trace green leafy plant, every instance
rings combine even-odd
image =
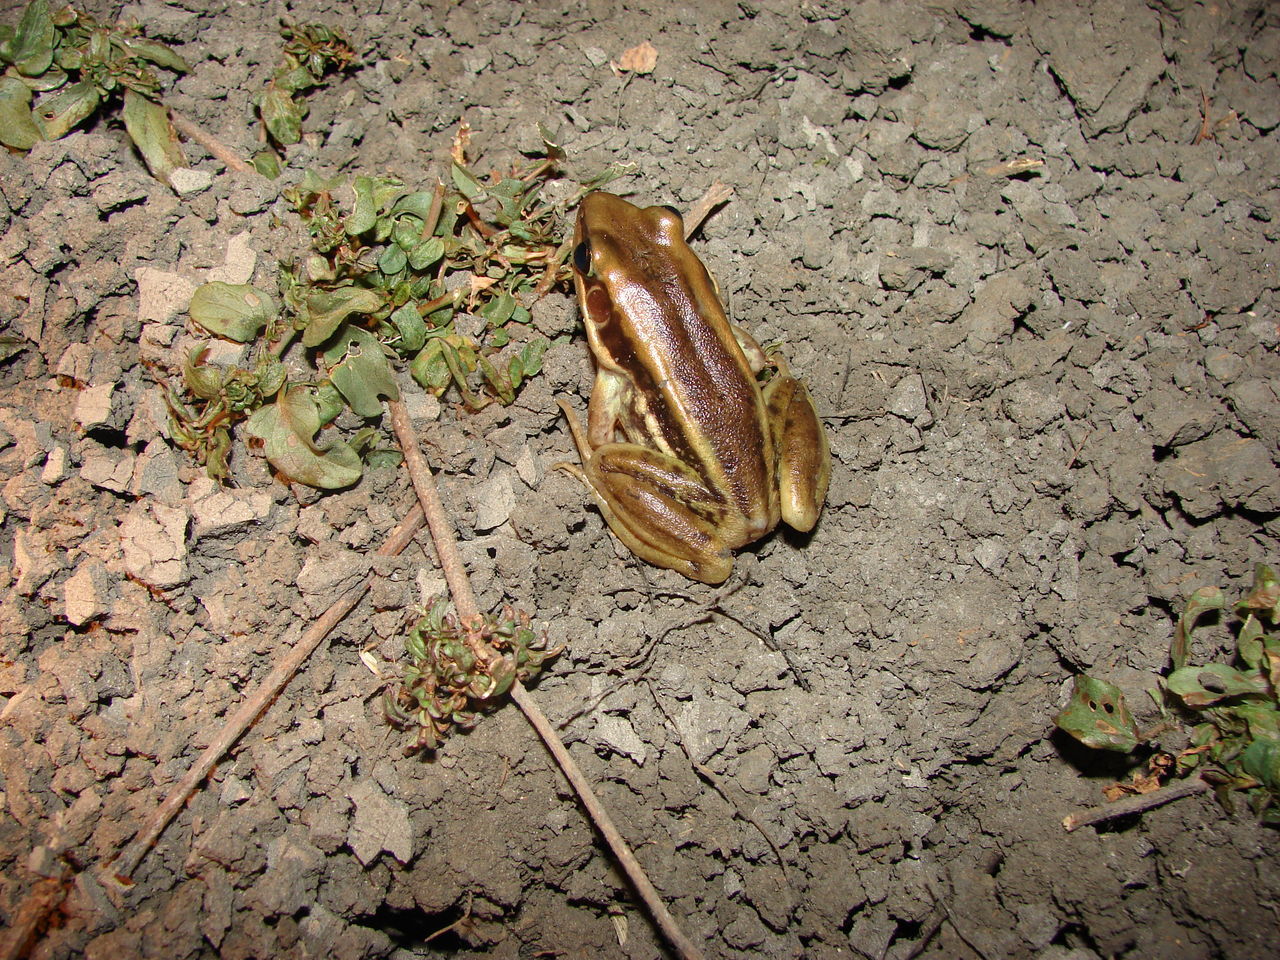
[[[547,635],[532,630],[527,614],[505,607],[499,617],[488,613],[463,623],[449,613],[449,600],[436,598],[405,638],[408,663],[384,693],[384,707],[388,720],[397,727],[418,732],[414,744],[407,752],[435,749],[452,728],[473,728],[481,713],[498,706],[516,680],[524,683],[537,674],[545,661],[561,653],[561,648],[547,649]]]
[[[1156,743],[1152,766],[1155,776],[1197,774],[1215,787],[1220,800],[1229,806],[1232,794],[1241,793],[1267,822],[1280,823],[1280,635],[1280,581],[1270,566],[1257,564],[1252,589],[1235,606],[1235,663],[1190,664],[1190,646],[1198,623],[1208,612],[1225,609],[1227,603],[1219,587],[1200,588],[1188,601],[1178,623],[1171,646],[1171,672],[1162,680],[1160,693],[1152,693],[1164,717],[1153,731],[1140,732],[1118,689],[1109,683],[1078,675],[1072,700],[1054,720],[1058,727],[1090,747],[1130,753],[1142,744]],[[1180,728],[1179,718],[1188,722],[1190,746],[1174,751],[1160,749],[1154,738],[1167,730]]]
[[[558,202],[544,201],[540,192],[561,154],[548,139],[545,156],[525,170],[483,180],[459,162],[452,164],[452,185],[417,192],[389,177],[322,178],[310,171],[283,193],[311,234],[311,250],[301,261],[281,265],[279,301],[253,286],[210,283],[197,288],[189,310],[193,324],[220,338],[252,345],[257,358],[252,366],[210,373],[196,355],[184,367],[181,388],[168,391],[174,441],[192,451],[214,477],[226,479],[231,425],[246,417],[249,435],[262,442],[268,461],[289,479],[331,490],[357,481],[371,439],[317,441],[316,434],[346,409],[369,421],[381,415],[383,398],[398,399],[394,365],[401,360],[421,385],[439,397],[454,386],[466,407],[476,410],[493,401],[511,403],[525,380],[539,372],[548,340],[531,332],[529,302],[567,278],[568,242],[558,236],[565,212],[587,193],[623,172],[614,169],[589,181]],[[301,381],[283,378],[275,361],[298,339],[315,366],[315,376]]]
[[[348,70],[357,63],[357,54],[351,42],[342,30],[317,23],[298,25],[286,20],[281,23],[281,33],[285,40],[282,65],[276,70],[264,91],[255,97],[254,101],[270,139],[277,147],[299,143],[302,132],[302,122],[308,111],[307,104],[298,94],[323,84],[329,75]],[[254,158],[254,164],[260,173],[273,178],[280,173],[279,156],[272,151],[265,151]]]
[[[167,46],[142,36],[139,26],[121,23],[109,26],[66,5],[51,13],[47,0],[31,0],[17,26],[0,25],[0,63],[6,66],[0,81],[0,144],[26,151],[42,140],[58,139],[93,115],[100,108],[122,100],[124,127],[154,176],[167,182],[172,171],[186,164],[166,109],[159,100],[163,87],[153,68],[158,67],[180,74],[190,70],[184,59]]]

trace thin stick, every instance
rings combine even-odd
[[[258,173],[254,167],[242,159],[230,149],[194,122],[173,109],[169,108],[170,119],[174,126],[183,136],[200,144],[215,158],[231,169],[246,173]]]
[[[517,681],[511,688],[512,698],[541,737],[580,799],[590,818],[603,837],[665,937],[683,960],[701,960],[702,954],[687,937],[667,909],[660,896],[605,809],[595,795],[589,783],[528,691]]]
[[[334,602],[303,634],[287,655],[281,659],[253,693],[225,723],[213,741],[150,817],[110,870],[118,879],[129,879],[155,841],[208,775],[214,766],[273,700],[328,634],[370,589],[375,575],[371,574],[365,581]],[[394,556],[402,552],[422,524],[424,514],[416,505],[376,552],[377,556]]]
[[[717,180],[707,189],[702,197],[691,206],[684,219],[684,231],[686,240],[693,235],[714,209],[731,198],[735,189]]]
[[[1185,797],[1201,794],[1212,790],[1212,785],[1197,777],[1163,787],[1151,792],[1069,815],[1063,819],[1063,826],[1069,833],[1079,828],[1142,812]]]
[[[428,524],[440,564],[460,619],[472,620],[479,616],[479,608],[460,554],[450,521],[444,510],[429,467],[419,448],[408,411],[403,401],[389,401],[392,426],[404,456],[407,470]]]
[[[661,931],[683,960],[701,960],[701,953],[686,936],[667,909],[660,896],[547,718],[522,683],[516,680],[511,689],[511,697],[540,736],[573,789]],[[452,527],[440,501],[430,469],[421,453],[407,410],[402,401],[389,401],[391,423],[405,458],[405,463],[428,523],[441,565],[460,619],[473,619],[479,617],[479,609],[457,546]]]

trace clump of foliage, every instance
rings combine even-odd
[[[390,177],[323,178],[309,171],[284,194],[311,234],[311,251],[300,261],[281,266],[280,301],[251,286],[211,283],[197,289],[189,311],[193,322],[216,337],[257,346],[253,366],[212,373],[196,355],[185,364],[182,391],[169,391],[174,439],[202,459],[212,477],[226,478],[230,426],[245,417],[249,434],[262,442],[268,460],[289,479],[327,490],[347,486],[359,479],[368,437],[317,444],[316,433],[346,409],[370,421],[382,413],[381,399],[399,397],[392,365],[405,360],[412,377],[438,397],[454,387],[467,407],[475,410],[495,400],[511,404],[525,379],[539,372],[548,340],[531,332],[529,302],[567,277],[568,244],[558,237],[565,210],[620,172],[605,172],[557,203],[542,199],[541,191],[561,155],[548,139],[545,156],[525,170],[481,179],[458,159],[452,164],[452,185],[417,192]],[[315,375],[305,380],[282,378],[274,359],[281,356],[297,337],[315,365]]]
[[[488,613],[470,622],[461,623],[448,613],[449,601],[437,597],[407,635],[406,648],[409,660],[394,688],[384,692],[384,708],[389,722],[402,729],[417,731],[416,740],[407,752],[435,749],[452,728],[471,729],[482,713],[497,706],[516,680],[526,682],[539,672],[544,662],[561,652],[561,648],[548,649],[546,634],[533,631],[527,614],[505,607],[500,617]]]
[[[166,45],[143,37],[139,26],[121,23],[111,27],[67,5],[51,12],[47,0],[31,0],[17,26],[0,25],[0,63],[6,66],[0,81],[0,143],[19,150],[28,150],[41,140],[56,140],[93,115],[99,108],[123,100],[122,115],[127,132],[154,176],[167,182],[172,171],[186,163],[160,97],[163,88],[153,66],[184,74],[190,69],[184,60]],[[33,106],[33,94],[39,95]]]
[[[1265,821],[1280,824],[1280,672],[1280,583],[1271,567],[1259,563],[1251,590],[1235,606],[1235,663],[1190,664],[1190,646],[1198,621],[1209,612],[1226,608],[1224,594],[1217,586],[1198,589],[1188,601],[1177,626],[1171,646],[1171,672],[1161,681],[1161,691],[1151,694],[1161,709],[1164,721],[1149,733],[1139,732],[1121,693],[1114,685],[1082,675],[1077,677],[1073,699],[1055,719],[1057,726],[1090,747],[1128,753],[1144,744],[1156,743],[1148,782],[1152,789],[1162,776],[1197,774],[1215,787],[1219,799],[1229,808],[1232,794],[1242,794]],[[1188,722],[1190,746],[1174,751],[1161,750],[1155,738],[1166,730],[1180,728],[1179,719]]]
[[[306,103],[298,94],[322,84],[328,76],[348,70],[357,63],[357,54],[351,42],[342,30],[317,23],[298,25],[286,20],[281,23],[281,33],[285,40],[282,64],[276,70],[264,91],[255,98],[255,103],[270,139],[276,146],[297,144],[301,138],[302,122],[308,111]],[[273,177],[279,174],[279,164],[275,153],[266,152],[255,158],[255,165],[261,174]]]

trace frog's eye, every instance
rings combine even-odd
[[[578,272],[585,276],[590,276],[592,272],[591,253],[588,242],[584,240],[578,243],[574,248],[572,252],[573,265]]]

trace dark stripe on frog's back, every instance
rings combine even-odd
[[[597,329],[611,356],[623,360],[641,396],[659,396],[658,382],[665,379],[664,402],[652,404],[648,412],[674,455],[695,468],[713,490],[725,485],[740,512],[748,513],[761,492],[771,488],[763,443],[770,442],[761,429],[763,409],[754,381],[704,268],[689,251],[688,258],[703,274],[692,279],[695,288],[701,287],[703,300],[692,302],[698,291],[684,284],[678,272],[662,268],[674,262],[666,256],[645,258],[646,283],[624,285],[634,297]],[[723,476],[716,475],[689,444],[677,411],[696,407],[701,411],[711,455],[727,465]],[[664,370],[679,371],[679,376],[667,378]],[[663,336],[669,330],[678,330],[677,336]],[[628,317],[635,321],[633,329],[627,329]],[[666,316],[660,304],[670,304]],[[662,291],[656,299],[650,291]]]

